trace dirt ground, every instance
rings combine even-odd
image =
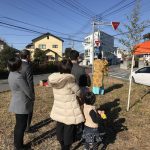
[[[142,85],[133,84],[131,94],[131,107],[129,112],[126,111],[127,100],[128,96],[128,82],[108,77],[105,80],[105,95],[101,96],[97,96],[96,107],[105,110],[107,116],[107,120],[102,122],[102,131],[105,133],[104,138],[104,149],[109,150],[150,150],[150,92],[150,88]],[[32,149],[37,150],[60,150],[60,147],[56,139],[55,128],[56,122],[51,120],[49,116],[50,111],[53,103],[53,95],[51,87],[44,87],[36,86],[35,88],[36,96],[32,126],[35,132],[31,133],[25,134],[25,143],[32,144]],[[0,150],[13,150],[13,130],[15,122],[14,114],[8,113],[8,109],[11,96],[11,91],[0,93],[0,115],[1,113],[0,122]],[[82,150],[83,148],[82,143],[78,142],[74,143],[71,150],[75,149]]]

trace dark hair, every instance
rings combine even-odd
[[[70,59],[73,60],[77,60],[77,59],[79,56],[79,52],[75,50],[72,50],[70,53]]]
[[[9,71],[13,71],[12,72],[19,70],[19,69],[21,66],[22,62],[20,58],[18,57],[14,57],[10,59],[9,59],[7,64]]]
[[[94,93],[92,92],[87,92],[84,96],[84,103],[88,105],[93,105],[95,103],[96,99],[96,97]]]
[[[89,75],[87,74],[82,74],[79,78],[79,85],[80,87],[91,86],[91,80]]]
[[[22,59],[27,59],[27,56],[30,56],[30,51],[25,49],[23,50],[22,50],[20,55]]]
[[[73,65],[70,59],[65,59],[61,61],[59,65],[59,70],[61,74],[64,73],[71,73],[72,67]]]
[[[100,52],[98,55],[98,59],[101,59],[102,58],[102,54]]]

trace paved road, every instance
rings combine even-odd
[[[6,80],[0,80],[0,92],[6,91],[9,90],[8,82],[7,78]],[[43,80],[48,78],[49,74],[43,74],[39,75],[35,75],[34,78],[34,85],[37,85],[41,79],[42,80]]]
[[[109,69],[109,76],[110,76],[118,78],[125,80],[129,80],[130,70],[131,69],[128,70],[122,69],[121,70],[119,65],[112,65],[114,66],[110,66]]]
[[[118,78],[125,80],[128,80],[129,78],[130,70],[126,70],[120,69],[119,65],[112,65],[114,66],[110,66],[109,69],[109,76],[115,77]],[[6,80],[0,80],[0,92],[9,90],[8,81]],[[49,74],[43,74],[39,75],[35,75],[34,78],[34,83],[35,85],[39,83],[40,79],[41,80],[47,79]],[[91,75],[90,71],[91,73],[91,69],[87,69],[87,73],[90,73]]]

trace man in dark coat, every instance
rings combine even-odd
[[[25,49],[26,50],[22,50],[21,53],[22,64],[20,72],[23,76],[25,79],[27,83],[30,88],[30,89],[34,96],[34,97],[33,101],[35,98],[34,88],[33,77],[33,72],[32,67],[30,61],[30,51]],[[33,111],[28,115],[28,119],[26,131],[29,132],[30,132],[30,126],[32,118],[33,112]]]
[[[72,74],[74,75],[77,83],[79,86],[79,80],[81,76],[82,75],[86,74],[85,69],[84,67],[80,66],[79,66],[78,62],[79,56],[79,52],[75,50],[72,50],[70,53],[70,58],[73,64],[72,70],[71,73]]]
[[[82,85],[81,80],[83,75],[86,75],[85,68],[81,66],[79,66],[78,62],[79,56],[79,52],[75,50],[72,50],[70,53],[70,58],[73,64],[72,70],[71,71],[71,75],[72,73],[75,77],[76,82],[80,87],[81,89]],[[80,140],[81,138],[82,133],[83,129],[83,125],[85,124],[81,123],[77,125],[76,126],[76,127],[74,131],[74,136],[75,134],[74,139],[74,141]],[[82,105],[83,103],[81,102],[80,104]],[[80,100],[79,101],[80,103]]]

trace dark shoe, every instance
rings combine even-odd
[[[31,145],[23,145],[22,147],[18,148],[14,147],[14,150],[32,150],[31,147]]]

